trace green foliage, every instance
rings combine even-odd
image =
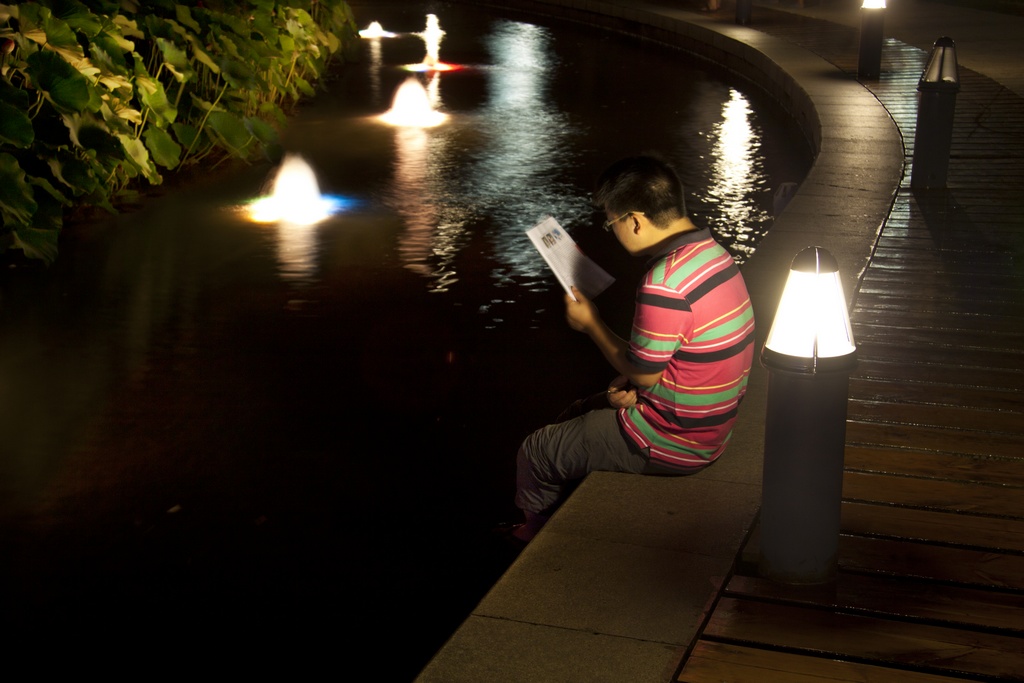
[[[353,58],[358,39],[354,18],[343,0],[261,0],[178,4],[165,0],[139,3],[128,0],[52,0],[0,6],[0,251],[19,248],[29,257],[53,262],[65,209],[88,204],[114,211],[118,195],[135,190],[138,184],[161,184],[161,172],[231,158],[248,161],[280,155],[278,131],[290,106],[314,93],[313,86],[333,60]]]

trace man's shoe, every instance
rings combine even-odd
[[[511,551],[517,555],[525,548],[528,542],[521,539],[515,535],[516,531],[525,525],[521,523],[504,523],[499,523],[499,524],[491,529],[491,535],[498,540],[505,549]]]

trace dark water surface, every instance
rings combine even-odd
[[[801,180],[809,164],[807,149],[793,128],[742,85],[666,49],[573,26],[497,17],[462,5],[352,4],[361,27],[376,19],[398,37],[363,43],[364,61],[335,70],[321,95],[301,108],[285,132],[285,146],[315,168],[322,192],[346,198],[345,210],[311,228],[251,223],[239,207],[262,191],[273,170],[269,165],[226,174],[215,170],[209,182],[162,194],[115,218],[72,228],[57,264],[48,270],[8,267],[0,276],[0,420],[4,437],[0,476],[3,619],[28,626],[77,625],[84,633],[211,635],[241,631],[274,644],[265,654],[309,650],[301,664],[342,657],[348,671],[368,660],[386,680],[410,680],[459,625],[508,563],[489,543],[487,529],[512,513],[514,457],[519,441],[577,396],[605,386],[611,374],[590,342],[564,325],[560,290],[523,233],[542,217],[553,214],[618,281],[596,301],[608,320],[625,335],[639,269],[602,230],[587,201],[595,173],[621,155],[656,149],[680,165],[696,222],[711,226],[742,263],[771,222],[772,194],[781,182]],[[440,18],[440,59],[464,69],[418,77],[449,121],[433,129],[395,128],[377,120],[426,50],[421,33],[429,10]]]

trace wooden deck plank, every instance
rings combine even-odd
[[[1007,244],[986,244],[976,240],[970,242],[968,230],[961,234],[946,234],[938,239],[931,231],[915,229],[912,225],[907,227],[888,229],[879,238],[879,249],[904,249],[908,251],[921,250],[985,254],[995,249],[1008,250]],[[885,294],[918,296],[917,288],[908,283],[904,289],[886,290],[870,287],[861,294],[867,295],[874,294]],[[1000,230],[992,239],[1005,243],[1018,239],[1014,231],[1008,230],[1004,233]],[[956,298],[949,295],[956,291],[946,288],[944,297],[940,291],[935,298],[952,300]]]
[[[847,470],[856,471],[910,475],[919,477],[944,479],[956,481],[970,481],[1015,487],[1024,487],[1024,454],[1015,458],[1004,458],[984,456],[972,456],[960,454],[927,452],[915,449],[896,449],[883,447],[861,446],[848,444],[845,450],[844,463]]]
[[[905,362],[895,359],[880,357],[872,358],[866,357],[859,348],[857,366],[850,380],[859,378],[900,383],[915,383],[940,384],[950,387],[961,388],[978,387],[1020,392],[1024,386],[1024,371],[931,364],[923,362]]]
[[[985,410],[977,406],[965,405],[901,403],[883,401],[863,400],[851,396],[847,409],[848,418],[853,420],[889,424],[901,424],[924,425],[984,432],[1000,432],[1016,434],[1024,434],[1024,412],[1009,410]]]
[[[883,265],[872,262],[868,272],[864,273],[864,281],[869,282],[886,282],[900,285],[908,289],[915,289],[924,292],[945,292],[946,296],[964,289],[969,291],[973,289],[990,287],[1019,289],[1024,273],[1010,269],[989,270],[971,273],[970,276],[960,273],[952,273],[932,268],[919,268],[911,269],[900,267],[894,260]],[[946,233],[938,236],[932,232],[932,236],[940,245],[943,241],[952,244],[965,238]],[[892,235],[893,229],[887,227],[884,233]]]
[[[974,310],[966,301],[955,307],[948,307],[944,310],[935,310],[919,300],[893,304],[886,308],[876,307],[870,309],[859,306],[853,313],[854,331],[859,333],[855,339],[867,331],[873,332],[877,327],[887,331],[917,329],[956,335],[964,331],[983,331],[990,334],[993,345],[1001,346],[1024,335],[1024,325],[1020,319]]]
[[[954,302],[932,297],[919,298],[893,292],[886,303],[859,300],[851,312],[853,325],[865,328],[902,329],[921,327],[925,329],[939,330],[944,329],[952,333],[961,330],[985,329],[999,336],[1018,336],[1024,332],[1024,318],[1005,312],[994,311],[995,305],[991,302],[958,301]]]
[[[951,274],[968,274],[996,270],[1012,270],[1014,266],[1013,254],[1002,251],[985,251],[965,252],[961,250],[909,249],[878,249],[872,257],[872,267],[886,268],[897,267],[904,270],[937,272]]]
[[[933,581],[957,583],[966,586],[989,587],[1001,589],[1024,590],[1024,557],[995,552],[942,546],[887,539],[878,539],[843,535],[840,539],[839,564],[844,570],[874,573],[883,575],[915,577]]]
[[[1021,290],[1024,279],[1024,273],[1001,270],[994,270],[974,274],[968,278],[951,278],[949,274],[930,270],[922,271],[910,271],[906,269],[893,267],[891,263],[889,268],[869,268],[862,279],[864,284],[888,291],[912,291],[920,295],[928,293],[938,296],[958,297],[965,293],[991,290],[1004,292],[1008,294]]]
[[[957,194],[960,201],[973,203],[972,216],[968,218],[961,212],[952,212],[940,202],[935,204],[921,203],[917,201],[900,201],[891,212],[882,231],[883,237],[906,238],[904,242],[892,240],[878,246],[893,251],[889,253],[908,252],[928,246],[940,255],[956,246],[962,246],[962,253],[981,253],[1005,250],[1005,245],[997,238],[1011,233],[1022,224],[1018,211],[1022,200],[1006,190],[989,194],[962,185]],[[1019,170],[1021,164],[1004,165]],[[1005,201],[1001,203],[992,202],[997,197]],[[903,190],[899,199],[903,199]]]
[[[920,326],[912,327],[899,327],[895,324],[867,326],[854,322],[852,326],[854,337],[859,351],[864,344],[871,342],[881,345],[897,346],[915,350],[929,347],[952,351],[946,362],[953,365],[965,365],[1012,368],[1017,369],[1024,367],[1024,335],[987,330],[981,322],[972,328],[962,327],[956,329]]]
[[[846,434],[847,444],[899,447],[978,456],[991,456],[1014,458],[1021,454],[1021,438],[1019,434],[1007,433],[986,433],[923,425],[882,424],[851,420],[847,422]]]
[[[998,319],[1007,319],[1007,325],[1013,324],[1018,332],[1024,327],[1024,302],[980,300],[976,301],[968,301],[948,296],[923,297],[897,291],[872,292],[861,289],[858,293],[855,309],[850,313],[860,322],[869,323],[871,318],[866,316],[899,314],[903,316],[915,316],[907,319],[915,319],[953,314],[968,314]]]
[[[789,605],[724,597],[719,602],[703,634],[707,638],[747,645],[760,644],[889,666],[912,667],[927,673],[969,674],[995,677],[1018,678],[1024,670],[1024,650],[1021,639],[1016,637],[857,615]]]
[[[867,297],[885,295],[907,301],[919,301],[930,305],[951,300],[966,310],[975,305],[983,312],[1001,304],[1016,305],[1014,298],[1017,288],[1006,286],[1006,282],[1001,286],[995,285],[983,286],[979,283],[963,283],[950,287],[948,281],[945,289],[937,285],[931,288],[909,283],[906,277],[899,277],[895,272],[888,277],[882,278],[874,274],[862,281],[862,285],[858,290],[858,295],[850,313],[856,318],[861,302],[861,295]],[[870,306],[872,302],[869,298],[865,305]]]
[[[853,323],[852,327],[858,355],[903,358],[910,362],[937,362],[954,367],[1024,369],[1024,351],[1012,343],[1019,335],[984,334],[984,331],[958,330],[955,334],[934,329],[912,329],[889,326],[864,326]],[[871,353],[876,348],[883,353]]]
[[[898,311],[900,306],[921,308],[921,313],[928,313],[940,319],[944,316],[953,314],[962,315],[972,314],[993,317],[1006,317],[1008,327],[1021,331],[1020,315],[1001,316],[997,310],[1000,305],[1010,306],[1012,312],[1021,302],[1013,300],[1020,288],[992,286],[988,287],[951,285],[947,282],[948,288],[934,290],[911,286],[899,281],[883,280],[873,280],[864,283],[862,290],[868,300],[862,302],[859,297],[850,309],[851,318],[854,323],[865,313]],[[871,298],[884,293],[887,297],[886,301]]]
[[[956,628],[1003,631],[1005,635],[1024,637],[1024,595],[1017,593],[945,586],[899,578],[859,575],[840,572],[834,582],[819,586],[789,585],[756,577],[734,576],[727,585],[724,593],[732,597],[749,597],[890,618],[909,619]]]
[[[984,252],[1007,247],[1000,240],[1013,235],[1020,227],[1012,215],[1019,207],[1006,205],[995,207],[978,207],[976,217],[984,223],[980,235],[977,224],[949,225],[939,232],[929,226],[923,217],[909,212],[900,213],[892,212],[879,239],[879,247],[890,249],[919,249],[929,248],[941,251],[959,248],[966,252]]]
[[[843,499],[893,504],[916,508],[1020,519],[1024,519],[1024,489],[988,484],[897,476],[861,472],[845,471],[843,479]]]
[[[952,514],[943,511],[921,510],[890,505],[845,501],[841,505],[841,530],[847,534],[932,542],[981,548],[993,551],[1024,553],[1024,520],[1011,520],[973,515]]]
[[[894,672],[892,669],[822,657],[815,657],[717,642],[701,641],[695,647],[677,679],[678,683],[721,683],[726,680],[732,683],[748,681],[752,683],[814,683],[824,681],[836,683],[890,683],[897,679],[903,683],[948,683],[948,677],[909,671]]]
[[[893,404],[908,404],[962,406],[972,406],[980,410],[995,411],[1004,411],[1024,414],[1024,391],[1019,388],[954,386],[939,383],[944,379],[933,375],[934,382],[909,382],[905,380],[885,380],[854,376],[850,377],[849,392],[850,400],[887,402]]]
[[[1012,259],[1008,258],[978,259],[972,259],[965,256],[957,258],[952,258],[953,251],[938,253],[921,252],[918,258],[906,258],[902,255],[873,255],[871,264],[872,268],[887,269],[898,269],[905,272],[936,272],[948,276],[971,276],[984,274],[988,272],[1012,269]],[[923,254],[930,254],[927,258],[919,257]]]

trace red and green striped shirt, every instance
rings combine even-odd
[[[638,391],[637,404],[619,411],[619,422],[625,436],[642,448],[649,448],[652,460],[674,468],[703,467],[716,459],[723,451],[731,435],[740,402],[746,390],[754,352],[754,316],[746,286],[733,258],[716,242],[707,229],[681,234],[653,264],[638,288],[627,360],[646,372],[664,371],[657,385]]]

